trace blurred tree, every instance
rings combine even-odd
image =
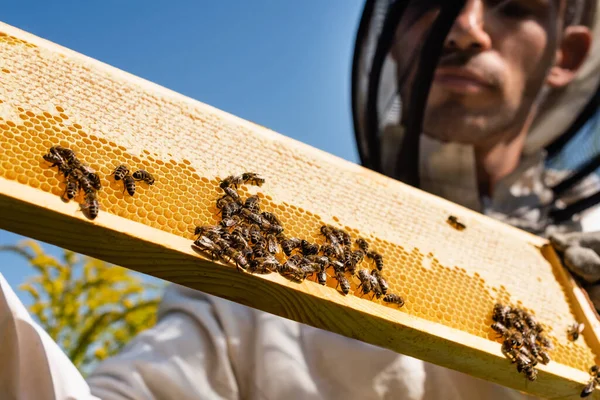
[[[137,275],[123,268],[65,250],[61,261],[46,254],[38,243],[29,239],[14,246],[0,246],[0,251],[9,251],[17,253],[26,258],[37,273],[20,286],[20,289],[30,294],[35,302],[28,309],[48,334],[56,341],[70,359],[85,376],[90,372],[93,365],[99,361],[118,352],[135,335],[155,324],[160,285],[143,282]]]

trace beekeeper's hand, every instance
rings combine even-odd
[[[600,310],[600,231],[594,232],[577,232],[565,234],[555,234],[550,236],[549,240],[557,252],[562,255],[565,266],[575,275],[583,279],[586,283],[584,287],[597,310]]]

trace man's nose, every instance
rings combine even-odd
[[[468,0],[463,9],[455,21],[446,39],[446,47],[451,49],[464,50],[485,50],[491,48],[491,39],[484,27],[484,18],[485,6],[481,0]]]

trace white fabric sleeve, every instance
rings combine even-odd
[[[33,400],[100,400],[90,394],[90,389],[77,369],[59,347],[41,327],[31,318],[25,307],[0,272],[0,398],[4,399]]]
[[[157,325],[141,333],[130,342],[119,354],[101,362],[88,378],[92,393],[104,400],[131,399],[175,399],[182,400],[215,399],[235,399],[239,397],[238,388],[228,349],[228,341],[213,306],[208,298],[198,291],[183,290],[172,284],[167,290],[160,306]]]

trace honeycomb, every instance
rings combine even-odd
[[[214,200],[221,195],[218,182],[228,175],[249,171],[257,172],[267,180],[261,188],[247,187],[239,191],[242,196],[260,195],[262,210],[275,213],[280,219],[287,235],[322,243],[319,227],[327,223],[346,230],[353,238],[362,237],[385,258],[384,272],[392,292],[402,295],[406,305],[397,311],[454,328],[496,342],[495,334],[490,327],[492,308],[496,302],[517,306],[536,316],[556,348],[550,353],[554,361],[586,372],[596,357],[584,334],[577,342],[569,341],[565,332],[574,321],[574,309],[551,264],[515,230],[470,211],[258,126],[16,29],[0,23],[0,167],[0,176],[60,197],[65,189],[64,178],[42,158],[50,146],[61,145],[74,150],[81,161],[95,169],[102,179],[103,188],[98,195],[101,213],[114,214],[192,240],[194,226],[215,224],[220,220]],[[134,197],[123,192],[123,184],[108,177],[119,163],[150,172],[157,179],[152,187],[139,182]],[[447,223],[448,215],[455,215],[467,228],[459,232]]]

